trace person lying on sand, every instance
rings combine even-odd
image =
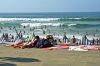
[[[3,46],[10,47],[11,46],[15,48],[18,47],[23,49],[24,48],[29,48],[27,47],[31,48],[36,46],[35,45],[39,39],[39,36],[35,36],[35,38],[31,40],[27,41],[29,42],[24,43],[22,40],[18,39],[16,40],[14,44],[7,44]]]
[[[18,38],[15,42],[14,44],[7,44],[3,46],[10,47],[10,46],[14,47],[22,45],[24,42],[20,39]]]
[[[24,45],[19,46],[23,49],[28,47],[29,48],[35,47],[38,40],[40,39],[39,36],[35,36],[35,38],[26,43],[22,44]]]
[[[36,45],[38,41],[39,40],[40,40],[39,36],[35,36],[35,38],[34,39],[29,41],[30,42],[23,43],[23,41],[19,40],[15,40],[17,41],[13,44],[8,44],[4,46],[13,46],[14,48],[18,47],[23,49],[26,48],[30,48],[38,46]],[[73,46],[77,46],[75,45],[77,44],[73,43],[68,42],[70,43],[66,43],[59,41],[61,42],[54,41],[53,37],[50,35],[51,36],[47,36],[46,39],[48,39],[48,40],[52,45],[52,46],[56,45],[60,45]],[[51,44],[50,46],[48,45],[44,46],[47,47],[51,47]]]

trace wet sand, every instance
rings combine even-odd
[[[51,50],[53,51],[48,50],[33,48],[20,49],[20,48],[4,47],[4,44],[0,44],[0,66],[100,66],[100,50],[96,51],[91,50],[89,51],[70,51],[67,49]]]

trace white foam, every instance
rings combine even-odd
[[[0,18],[0,21],[52,21],[59,20],[61,18]]]
[[[45,26],[43,25],[50,26],[58,26],[64,24],[62,23],[22,23],[19,25],[26,26],[34,27],[41,26]]]
[[[74,19],[78,20],[82,18],[67,18],[70,19]]]
[[[68,24],[68,26],[73,26],[78,24]]]
[[[22,26],[28,26],[30,24],[28,23],[21,23]]]

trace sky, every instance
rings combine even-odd
[[[14,12],[98,12],[99,11],[100,13],[100,0],[0,0],[0,13],[4,13],[7,12],[5,13]]]

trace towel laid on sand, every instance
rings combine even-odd
[[[81,46],[69,46],[69,51],[89,51],[87,50],[86,50],[79,47]]]
[[[51,50],[62,49],[68,49],[70,47],[68,46],[57,46],[53,47],[43,48],[45,50]]]
[[[100,50],[100,47],[93,45],[80,45],[78,46],[69,46],[69,50],[74,51],[82,51],[95,50]]]

